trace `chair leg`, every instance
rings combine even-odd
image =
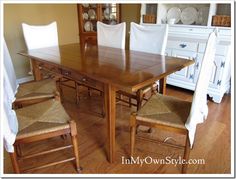
[[[91,88],[88,87],[88,96],[91,97],[92,96],[92,92]]]
[[[76,169],[78,173],[81,173],[82,169],[79,164],[79,152],[78,145],[77,136],[77,132],[76,123],[74,121],[70,121],[71,133],[71,138],[73,146],[74,154],[75,155]]]
[[[76,94],[76,104],[79,104],[80,97],[79,94],[79,86],[76,82],[75,86]]]
[[[18,146],[15,146],[15,150],[18,157],[20,157],[24,154],[22,154],[22,150],[20,145],[16,145]]]
[[[186,139],[185,147],[183,159],[186,161],[188,161],[190,152],[190,144],[188,135],[187,134]],[[185,174],[186,173],[188,164],[186,164],[186,163],[182,165],[182,173]]]
[[[131,105],[132,100],[130,96],[129,99],[129,107],[132,107],[132,103]]]
[[[136,127],[136,114],[134,113],[132,113],[130,117],[130,131],[131,129],[130,134],[130,158],[134,156],[135,143]]]
[[[137,98],[137,111],[141,108],[142,104],[143,96],[143,91],[142,90],[138,90],[136,94]]]
[[[61,78],[59,78],[59,80],[57,82],[58,89],[60,94],[61,101],[62,103],[63,97],[63,92],[61,82]]]
[[[104,119],[105,117],[105,102],[104,93],[101,93],[102,101],[102,110],[101,114]]]
[[[15,151],[12,153],[9,153],[10,155],[11,160],[13,168],[15,173],[19,174],[20,173],[19,164],[18,164],[16,152],[15,153],[16,149],[15,147]]]

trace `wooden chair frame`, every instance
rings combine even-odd
[[[13,153],[10,153],[10,156],[15,173],[23,173],[31,171],[36,169],[40,169],[51,166],[59,164],[70,161],[75,160],[76,168],[77,172],[80,173],[82,169],[79,164],[79,154],[77,136],[77,131],[76,124],[72,119],[69,123],[69,128],[64,129],[35,136],[28,137],[16,140],[14,144],[14,149],[15,149]],[[25,144],[37,141],[39,141],[59,136],[70,134],[72,142],[72,145],[62,146],[64,147],[58,147],[58,148],[45,151],[42,152],[29,155],[22,156],[20,151],[19,153],[19,148],[20,144]],[[57,151],[63,150],[68,148],[72,148],[73,147],[75,157],[55,162],[50,163],[40,166],[31,168],[26,170],[22,170],[20,169],[18,161],[22,159],[27,159],[42,155],[51,153]]]
[[[186,146],[179,146],[179,145],[176,147],[180,147],[184,149],[184,153],[183,160],[187,161],[189,159],[190,149],[190,143],[188,135],[188,130],[186,129],[177,128],[165,125],[158,124],[149,122],[140,121],[136,119],[136,113],[132,113],[130,117],[130,157],[134,156],[134,154],[135,138],[137,125],[142,125],[147,126],[151,128],[157,128],[169,131],[176,133],[181,134],[186,136],[185,145]],[[185,163],[183,163],[181,173],[186,173],[187,169],[187,164]]]

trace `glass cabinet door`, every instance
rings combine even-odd
[[[82,4],[82,10],[81,14],[83,23],[81,24],[82,26],[83,32],[95,32],[97,31],[96,24],[96,23],[98,19],[98,8],[97,4]]]
[[[102,4],[101,7],[101,21],[104,23],[112,25],[119,23],[119,8],[118,6],[120,5],[114,4]]]

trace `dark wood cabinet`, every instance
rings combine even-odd
[[[94,44],[97,44],[97,21],[100,21],[107,24],[115,24],[120,23],[120,5],[118,4],[79,4],[77,5],[78,11],[79,30],[80,36],[80,42],[83,47],[86,43]]]

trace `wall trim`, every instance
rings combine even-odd
[[[32,76],[28,76],[21,78],[17,79],[17,83],[19,84],[27,82],[34,80],[34,77]]]

